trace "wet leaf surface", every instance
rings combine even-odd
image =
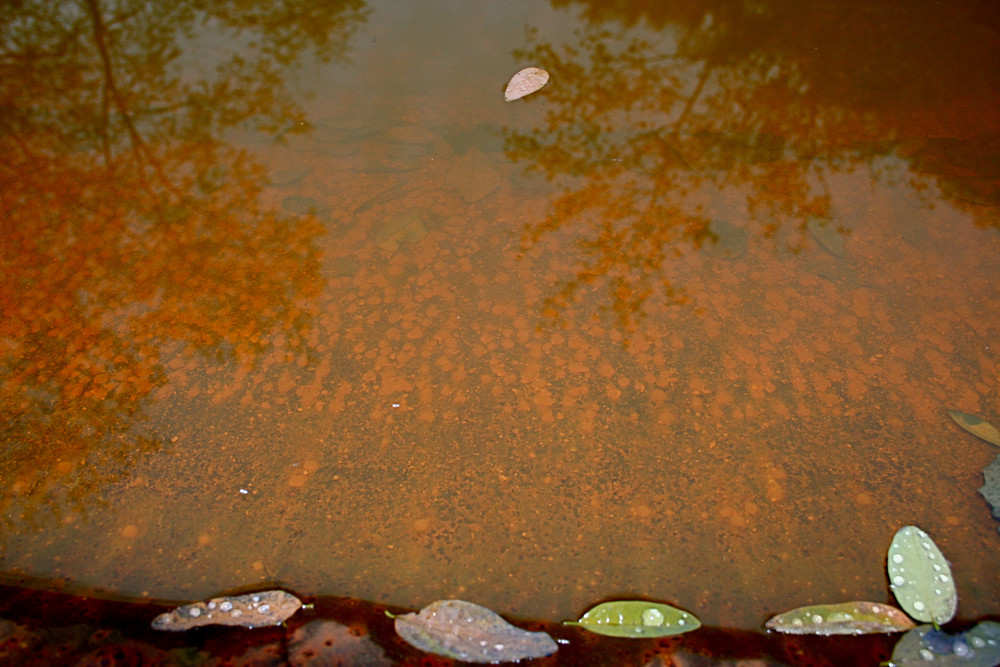
[[[227,596],[181,606],[168,613],[161,614],[153,620],[152,627],[157,630],[180,631],[207,625],[241,626],[250,628],[277,625],[282,623],[302,607],[301,601],[293,595],[283,590],[272,590],[237,596]]]
[[[467,662],[482,663],[512,662],[524,659],[542,657],[555,653],[558,647],[549,635],[543,632],[531,632],[520,629],[508,623],[493,611],[475,604],[459,600],[442,600],[431,603],[418,612],[395,617],[395,627],[397,634],[414,647],[424,651]]]
[[[893,651],[892,658],[887,664],[893,667],[909,667],[928,665],[943,667],[992,667],[1000,663],[1000,623],[985,621],[967,631],[953,634],[937,630],[932,625],[923,625],[911,630],[899,640]]]
[[[815,605],[800,607],[772,617],[765,625],[769,629],[788,634],[833,635],[902,632],[913,628],[915,624],[901,610],[882,604],[860,601],[825,605]]]
[[[949,564],[928,534],[916,526],[905,526],[896,533],[888,552],[887,565],[890,586],[901,607],[913,618],[924,622],[945,623],[954,617],[957,606],[957,594]]]
[[[591,632],[608,636],[638,638],[660,637],[685,633],[700,628],[700,621],[692,614],[669,605],[644,601],[615,601],[600,604],[590,609],[577,621],[566,621],[565,625],[578,625]]]
[[[505,101],[513,101],[519,99],[539,90],[546,85],[549,79],[549,74],[545,70],[535,67],[529,67],[521,70],[514,75],[507,84],[505,91]]]

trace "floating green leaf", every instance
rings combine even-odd
[[[509,624],[493,611],[481,606],[461,600],[442,600],[431,603],[416,613],[397,616],[388,615],[395,619],[395,629],[398,635],[417,649],[467,662],[480,663],[512,662],[524,659],[544,657],[557,651],[558,647],[552,638],[544,632],[529,632]]]
[[[959,426],[976,436],[996,446],[1000,446],[1000,430],[989,423],[982,420],[976,416],[956,411],[949,410],[948,414]]]
[[[910,631],[901,638],[894,648],[891,660],[886,664],[892,667],[913,667],[930,665],[934,667],[992,667],[1000,663],[1000,623],[989,621],[983,621],[966,632],[954,634],[947,633],[936,629],[930,625],[922,625]]]
[[[916,624],[901,611],[888,605],[862,601],[854,601],[835,604],[806,606],[797,608],[772,617],[765,625],[769,629],[788,634],[833,635],[903,632],[912,628]]]
[[[942,624],[954,618],[957,605],[957,595],[950,567],[943,555],[928,534],[916,526],[906,526],[897,531],[888,552],[887,568],[891,588],[901,607],[911,616],[920,621]]]
[[[661,637],[689,632],[700,627],[700,621],[692,614],[665,604],[642,601],[615,601],[600,604],[590,609],[577,621],[565,621],[564,625],[578,625],[589,631],[606,636],[640,638]]]

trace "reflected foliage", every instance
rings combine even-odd
[[[868,6],[861,12],[844,12],[821,4],[807,6],[765,2],[600,3],[581,0],[554,0],[554,6],[579,6],[590,22],[573,43],[553,44],[529,28],[526,47],[514,53],[518,61],[543,66],[553,77],[544,94],[547,116],[535,128],[507,132],[507,155],[541,171],[563,189],[544,220],[528,224],[523,238],[526,248],[559,231],[571,237],[579,258],[574,276],[566,280],[550,300],[554,312],[585,288],[604,288],[621,324],[633,323],[649,297],[682,303],[684,290],[664,268],[671,256],[713,244],[711,209],[727,210],[723,192],[738,189],[746,199],[751,221],[734,221],[765,238],[776,234],[783,219],[797,228],[782,236],[795,251],[812,219],[839,227],[824,175],[868,165],[888,153],[908,158],[921,183],[966,169],[952,160],[949,170],[918,167],[937,145],[914,146],[913,135],[946,131],[962,137],[995,130],[982,127],[982,113],[969,109],[967,118],[947,118],[938,108],[958,81],[967,81],[976,94],[995,100],[1000,80],[991,67],[972,73],[961,69],[981,52],[984,64],[997,47],[968,44],[963,31],[941,32],[942,10],[928,6],[900,8],[891,2]],[[960,182],[949,187],[974,194],[955,197],[987,204],[996,193],[994,184]],[[995,180],[995,156],[979,148],[975,176]],[[978,11],[986,16],[984,4],[970,1],[965,7],[973,24]],[[913,118],[935,118],[934,127],[906,125]],[[931,64],[926,54],[944,50],[951,54]]]
[[[258,203],[263,171],[248,154],[221,141],[222,131],[237,125],[268,133],[289,125],[302,113],[289,100],[281,68],[303,57],[345,57],[347,39],[366,11],[360,0],[338,2],[166,2],[6,2],[0,9],[0,223],[0,254],[5,278],[0,283],[0,408],[6,416],[0,456],[6,498],[32,497],[33,503],[18,503],[20,518],[34,523],[42,518],[23,514],[29,504],[39,513],[80,510],[83,498],[115,478],[159,441],[141,427],[144,401],[166,380],[166,362],[184,352],[254,363],[270,330],[284,327],[293,350],[308,315],[308,299],[319,291],[317,236],[323,230],[312,217],[284,218]],[[214,42],[210,59],[199,56],[198,26],[205,23],[231,37],[230,49]],[[219,63],[205,72],[204,62]]]

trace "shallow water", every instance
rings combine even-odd
[[[647,597],[682,606],[707,624],[757,628],[770,615],[805,603],[889,599],[884,555],[895,529],[913,523],[928,531],[953,564],[963,618],[994,612],[1000,587],[997,523],[976,489],[998,450],[957,429],[945,411],[955,408],[1000,425],[997,342],[1000,337],[1000,112],[1000,16],[990,2],[867,4],[864,11],[798,3],[392,2],[312,4],[205,18],[182,3],[163,15],[128,11],[129,3],[101,4],[101,13],[3,10],[0,196],[4,279],[0,283],[3,432],[0,570],[130,596],[196,600],[259,581],[278,581],[302,595],[344,595],[415,607],[446,597],[466,598],[510,616],[570,618],[608,597]],[[551,73],[549,85],[518,102],[503,102],[508,77],[531,64]]]

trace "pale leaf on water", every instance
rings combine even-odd
[[[915,526],[905,526],[896,533],[888,551],[887,566],[890,588],[903,610],[916,620],[940,625],[952,619],[957,610],[957,594],[950,566],[937,546],[926,532]]]
[[[549,79],[549,74],[545,70],[535,67],[529,67],[521,70],[514,75],[507,84],[504,95],[507,102],[517,100],[537,91],[546,85]]]
[[[490,609],[463,600],[441,600],[429,604],[418,612],[393,617],[397,634],[411,645],[420,650],[467,662],[482,663],[512,662],[524,659],[544,657],[555,652],[559,647],[547,633],[525,631],[510,624]]]
[[[181,606],[169,612],[158,615],[152,622],[152,628],[157,630],[180,631],[207,625],[217,625],[240,626],[248,628],[279,625],[303,606],[298,598],[284,590],[270,590],[257,593],[235,596],[227,596]]]
[[[831,635],[845,635],[902,632],[914,627],[914,622],[900,610],[887,605],[863,601],[854,601],[835,604],[803,606],[774,616],[765,625],[768,629],[788,634]]]

